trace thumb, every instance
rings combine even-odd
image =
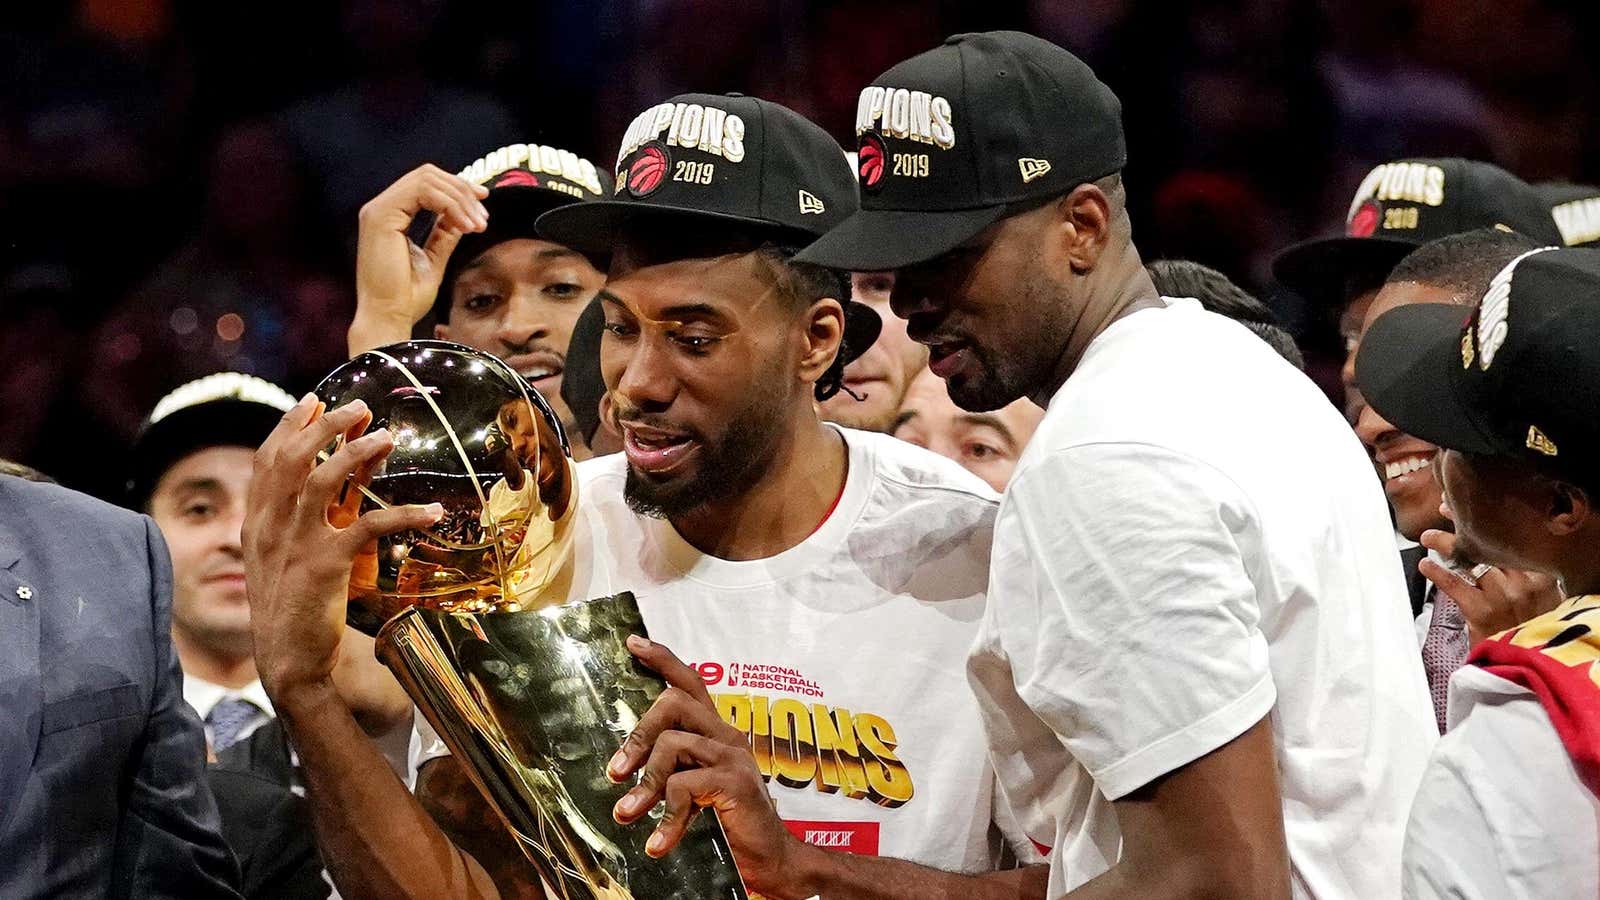
[[[456,229],[440,225],[433,230],[422,249],[422,253],[427,261],[429,274],[436,278],[441,277],[450,256],[459,242],[463,233]]]

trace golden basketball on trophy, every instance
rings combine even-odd
[[[634,660],[624,644],[628,634],[648,635],[632,594],[574,601],[569,595],[581,499],[562,424],[542,396],[500,359],[442,341],[410,341],[362,353],[330,374],[315,392],[331,409],[360,398],[373,413],[369,429],[389,428],[395,448],[363,487],[363,508],[438,502],[446,512],[437,525],[379,540],[358,559],[351,579],[347,621],[377,639],[377,651],[507,826],[553,896],[561,898],[720,898],[742,900],[746,895],[714,814],[700,816],[676,853],[658,860],[643,853],[643,833],[615,823],[610,810],[629,786],[610,783],[604,764],[665,686],[660,678]]]

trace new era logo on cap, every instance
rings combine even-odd
[[[1448,304],[1409,304],[1381,315],[1365,333],[1356,362],[1356,377],[1369,404],[1396,428],[1441,447],[1475,455],[1517,459],[1559,477],[1576,475],[1591,478],[1600,470],[1600,419],[1594,415],[1595,397],[1600,396],[1600,278],[1600,251],[1549,247],[1522,253],[1495,276],[1464,326],[1458,309]]]
[[[817,196],[801,188],[798,192],[798,207],[802,215],[822,214],[825,210],[825,205]]]
[[[1030,182],[1050,172],[1052,166],[1047,160],[1023,157],[1018,160],[1019,169],[1024,183]]]

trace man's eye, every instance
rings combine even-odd
[[[498,295],[487,293],[471,295],[462,305],[464,309],[476,312],[489,309],[499,301]]]
[[[209,503],[201,503],[197,502],[186,505],[182,510],[182,514],[185,518],[194,519],[202,519],[209,518],[214,510],[214,506]]]
[[[966,454],[971,458],[975,460],[987,460],[995,458],[1001,455],[1001,451],[997,448],[983,443],[974,442],[968,444],[966,448]]]
[[[564,299],[578,296],[582,291],[582,287],[574,283],[557,283],[549,285],[545,289],[545,293],[555,297]]]
[[[631,335],[634,331],[633,326],[626,323],[618,322],[606,322],[603,326],[604,331],[619,337],[625,337]]]
[[[673,339],[681,345],[693,350],[702,351],[710,347],[722,339],[718,337],[696,335],[674,334]]]

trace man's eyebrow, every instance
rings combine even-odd
[[[552,247],[537,251],[536,256],[537,259],[549,259],[567,257],[582,257],[582,255],[575,250],[565,247]]]
[[[899,412],[890,431],[891,435],[905,425],[917,418],[918,414],[913,408]]]
[[[217,493],[223,491],[223,485],[219,479],[208,477],[193,477],[184,479],[167,489],[164,493],[180,494],[195,493]]]
[[[995,415],[988,413],[963,413],[960,418],[962,422],[974,426],[990,427],[996,430],[1009,442],[1015,445],[1016,439],[1012,431]]]

